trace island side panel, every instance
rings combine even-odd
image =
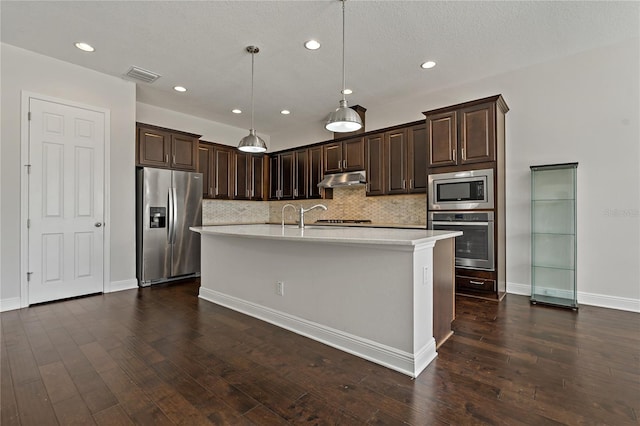
[[[422,250],[420,255],[414,255],[414,246],[363,245],[311,242],[298,242],[215,235],[202,235],[202,258],[201,297],[268,321],[410,375],[415,376],[435,357],[435,344],[430,323],[423,321],[419,330],[420,342],[414,341],[414,291],[417,284],[421,286],[420,291],[432,291],[423,288],[422,263],[427,262],[431,266],[431,249]],[[345,337],[350,335],[359,348],[370,345],[373,349],[365,354],[341,345]],[[431,300],[421,300],[419,317],[432,318]],[[284,282],[284,294],[280,297],[275,290],[277,281]],[[417,372],[415,362],[417,355],[427,362]],[[341,336],[335,342],[327,337],[334,331]],[[318,332],[315,336],[313,324],[318,325]],[[416,277],[415,270],[421,271]]]
[[[450,238],[437,241],[433,250],[433,263],[434,267],[433,276],[433,334],[438,348],[443,343],[454,333],[451,329],[451,324],[455,317],[455,238]]]

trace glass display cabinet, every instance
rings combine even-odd
[[[577,310],[576,265],[577,244],[576,239],[576,183],[578,163],[531,166],[531,253],[532,257],[531,290],[531,303],[552,305]]]

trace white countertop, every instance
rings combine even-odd
[[[413,246],[437,241],[462,235],[461,231],[443,231],[419,229],[393,229],[387,228],[353,227],[325,226],[307,225],[304,229],[300,229],[293,225],[285,225],[284,229],[281,225],[253,224],[255,225],[247,225],[210,226],[192,227],[190,229],[203,235],[222,235],[249,238],[318,242],[326,242],[356,244],[368,244]]]

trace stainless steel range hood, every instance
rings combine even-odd
[[[321,188],[332,188],[344,186],[362,185],[366,184],[366,171],[357,171],[355,172],[349,172],[325,175],[324,179],[320,182],[317,186]]]

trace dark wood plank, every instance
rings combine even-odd
[[[97,425],[102,426],[126,426],[134,424],[119,404],[111,407],[97,413],[93,416],[95,421]]]
[[[32,425],[36,426],[58,424],[49,396],[43,383],[40,379],[16,384],[15,389],[15,393],[20,419],[20,424],[24,426]]]

